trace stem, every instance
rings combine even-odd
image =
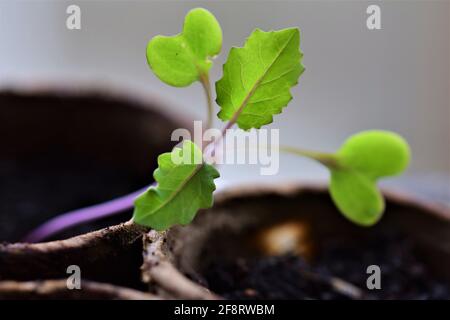
[[[214,156],[216,147],[217,147],[218,143],[224,139],[226,135],[228,129],[230,129],[236,122],[237,118],[229,121],[221,131],[221,133],[220,137],[216,140],[213,141],[204,147],[202,151],[205,153],[206,153],[210,152],[212,156]],[[212,150],[209,149],[212,148]]]
[[[236,123],[236,118],[233,122],[233,118],[232,120],[230,120],[222,130],[221,133],[221,138],[225,137],[226,133],[227,130],[232,128],[231,127]]]
[[[214,114],[213,106],[211,90],[211,86],[209,78],[209,76],[206,72],[206,74],[202,74],[200,77],[200,81],[204,89],[205,94],[207,102],[207,113],[208,111],[206,129],[208,129],[212,127],[213,119],[213,112]]]
[[[320,152],[301,149],[295,147],[285,146],[280,146],[280,151],[297,155],[309,158],[317,161],[322,164],[331,169],[337,169],[342,167],[338,160],[338,157],[334,154],[330,153],[326,153]]]
[[[135,198],[147,189],[145,188],[116,199],[96,205],[75,210],[57,216],[49,220],[35,229],[21,240],[27,242],[40,242],[62,231],[80,224],[120,213],[131,209],[133,206]]]

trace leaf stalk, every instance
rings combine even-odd
[[[280,146],[280,151],[312,159],[322,164],[331,169],[342,169],[342,165],[339,163],[337,155],[332,153],[326,153],[308,150],[287,146]]]
[[[210,129],[212,127],[213,119],[214,107],[213,109],[212,95],[211,86],[209,78],[209,74],[205,73],[200,75],[200,81],[204,90],[207,103],[207,113],[208,111],[206,129]]]

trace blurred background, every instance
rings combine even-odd
[[[141,96],[156,96],[167,104],[168,111],[201,120],[205,114],[204,96],[199,83],[183,89],[169,87],[158,80],[147,67],[145,52],[147,42],[157,34],[172,35],[180,32],[184,16],[189,9],[200,6],[208,9],[219,19],[224,35],[223,49],[211,72],[212,81],[220,80],[222,67],[232,46],[242,46],[246,38],[256,26],[264,30],[296,26],[301,29],[301,42],[306,70],[293,90],[294,99],[281,115],[276,116],[271,128],[280,128],[281,143],[317,150],[330,151],[336,150],[346,137],[361,130],[377,128],[396,131],[408,140],[412,147],[413,161],[406,175],[385,182],[392,188],[401,188],[438,201],[449,203],[450,193],[450,1],[175,1],[31,1],[1,0],[0,5],[0,87],[45,85],[55,83],[73,85],[81,84],[99,87],[112,87]],[[259,182],[323,180],[327,178],[327,171],[311,161],[283,154],[280,160],[280,170],[278,176],[260,176],[258,166],[227,165],[222,168],[222,184]],[[366,26],[366,9],[372,3],[381,7],[381,30],[368,30]],[[71,3],[81,7],[81,30],[66,29],[67,8]]]

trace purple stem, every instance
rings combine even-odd
[[[106,217],[114,215],[133,208],[134,201],[136,197],[148,189],[147,187],[142,189],[121,197],[99,204],[64,213],[49,220],[35,229],[24,238],[23,237],[23,242],[28,242],[32,243],[36,242],[40,242],[64,230],[80,224]]]

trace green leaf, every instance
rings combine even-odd
[[[331,170],[330,193],[335,204],[341,213],[354,223],[365,226],[370,226],[376,223],[381,217],[385,207],[383,198],[375,183],[363,174],[353,171]]]
[[[220,26],[215,17],[208,10],[201,8],[197,8],[188,12],[185,19],[182,33],[171,37],[165,36],[156,36],[148,43],[147,50],[147,60],[150,67],[160,80],[170,85],[177,87],[185,87],[200,79],[201,76],[207,74],[212,65],[211,58],[220,53],[222,42],[222,31]]]
[[[398,174],[405,170],[409,163],[410,159],[410,149],[406,141],[399,135],[392,132],[377,130],[370,130],[361,132],[352,136],[346,140],[338,152],[339,162],[346,167],[350,167],[355,170],[364,172],[369,178],[376,179],[385,176],[390,176]]]
[[[259,128],[273,121],[273,115],[280,113],[292,98],[290,88],[295,85],[304,70],[304,66],[300,62],[303,55],[299,49],[300,40],[299,31],[296,27],[277,31],[265,32],[257,29],[251,34],[242,48],[232,48],[227,61],[223,68],[223,78],[216,83],[217,103],[222,107],[218,115],[220,119],[235,121],[241,129]]]
[[[379,178],[399,174],[407,168],[410,160],[410,149],[407,143],[401,136],[392,132],[372,130],[359,133],[352,136],[344,143],[336,154],[339,166],[331,169],[330,193],[338,209],[350,220],[361,225],[370,226],[376,223],[381,217],[385,207],[383,198],[376,184]]]
[[[174,225],[179,224],[185,225],[190,223],[199,209],[212,207],[213,202],[213,198],[212,194],[215,189],[214,179],[219,177],[218,171],[212,166],[202,162],[202,151],[192,142],[188,140],[183,143],[183,148],[176,148],[170,153],[164,153],[158,157],[158,163],[159,167],[154,171],[154,178],[157,183],[157,187],[151,187],[135,200],[135,207],[133,219],[136,223],[150,227],[157,230],[164,230]],[[194,159],[200,159],[199,163],[195,162]],[[182,161],[174,161],[178,159],[185,159]]]

